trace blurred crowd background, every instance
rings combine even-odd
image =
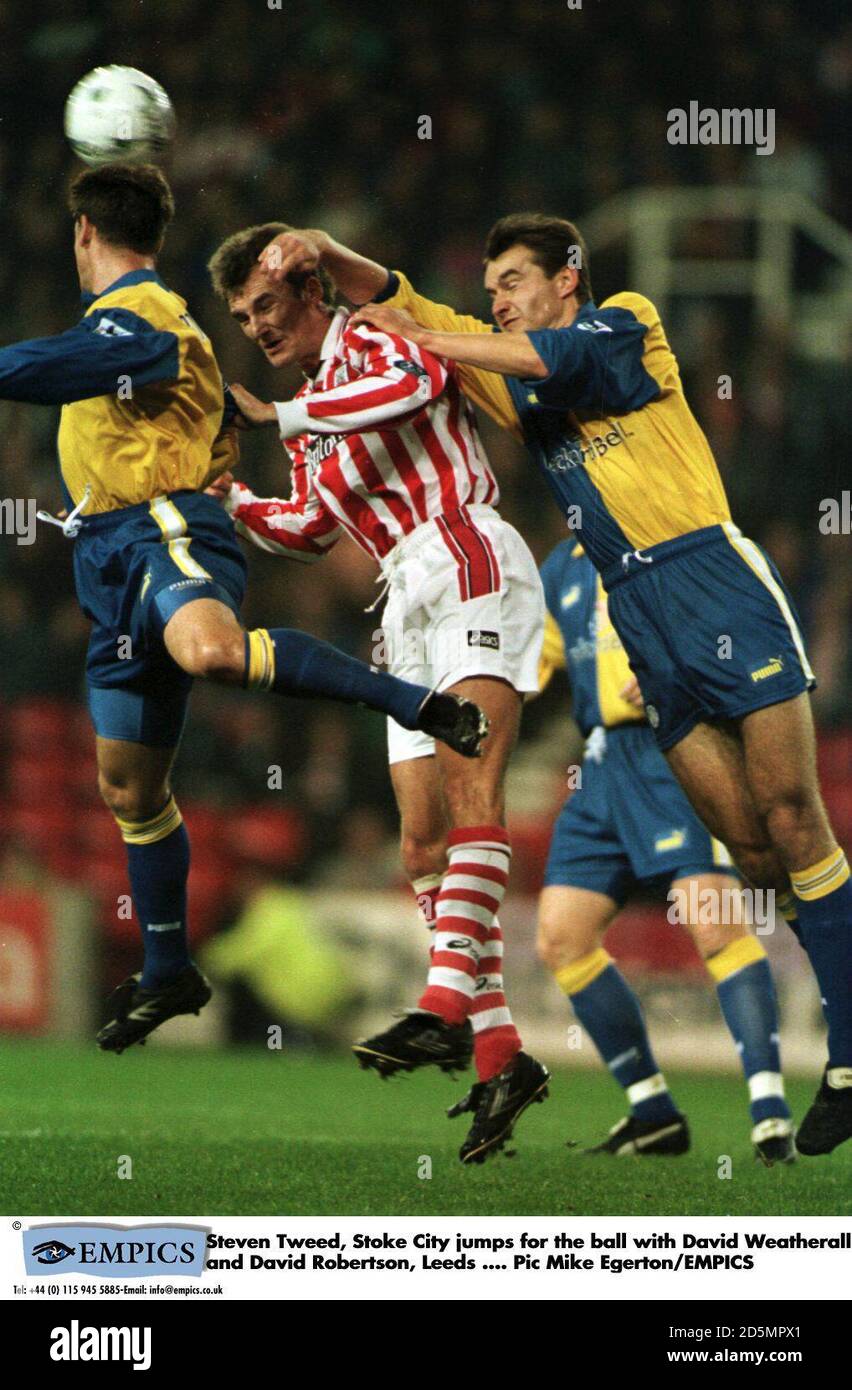
[[[78,78],[100,62],[131,63],[162,81],[177,108],[178,136],[169,167],[179,209],[159,269],[214,338],[225,374],[267,398],[287,396],[299,379],[274,377],[210,294],[205,263],[224,235],[269,218],[324,228],[384,262],[405,268],[425,292],[485,316],[480,247],[490,222],[509,211],[534,207],[582,220],[611,196],[629,189],[752,184],[803,193],[840,225],[849,227],[852,112],[852,22],[836,0],[713,0],[586,0],[578,10],[557,0],[471,0],[428,6],[310,0],[276,9],[272,0],[68,0],[46,10],[0,0],[0,342],[60,331],[78,318],[78,299],[64,189],[75,162],[62,136],[63,101]],[[668,326],[690,398],[715,450],[739,525],[771,550],[797,602],[821,685],[815,699],[835,816],[852,831],[852,770],[849,757],[852,589],[849,537],[819,531],[820,502],[850,488],[849,324],[818,359],[799,355],[793,322],[755,324],[747,301],[713,297],[674,307]],[[175,782],[195,843],[194,900],[202,934],[227,921],[254,881],[283,876],[291,884],[365,891],[397,884],[396,821],[386,766],[382,720],[328,704],[287,703],[198,688]],[[34,545],[0,544],[0,690],[5,869],[23,879],[47,872],[84,881],[112,905],[123,881],[121,842],[96,797],[90,733],[80,702],[87,629],[73,596],[70,542],[43,526]],[[303,626],[368,659],[375,641],[374,574],[367,559],[346,543],[309,570],[269,556],[252,556],[247,623]],[[516,890],[535,893],[552,817],[565,791],[565,767],[577,753],[564,689],[557,686],[528,711],[513,782]],[[56,411],[0,403],[0,494],[60,506],[55,457]],[[693,99],[712,107],[773,107],[777,148],[770,158],[737,146],[671,146],[666,139],[666,112]],[[504,510],[542,559],[562,534],[560,519],[518,447],[487,425],[485,438],[503,488]],[[261,496],[286,492],[286,461],[272,430],[246,439],[243,474]],[[802,294],[831,287],[826,261],[803,244],[796,256]],[[597,300],[625,286],[625,260],[611,254],[594,262]],[[691,231],[701,256],[713,256],[720,232],[710,226]],[[719,373],[732,377],[731,399],[718,398]],[[417,138],[421,116],[431,118],[431,139]]]

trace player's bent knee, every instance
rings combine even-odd
[[[98,784],[100,794],[106,805],[118,821],[144,821],[155,815],[163,806],[169,796],[168,789],[163,785],[153,790],[132,782],[120,783],[99,773]]]
[[[573,963],[595,949],[598,943],[596,934],[580,929],[562,916],[549,912],[545,907],[539,914],[536,945],[539,957],[548,970],[553,972]]]
[[[750,934],[744,922],[728,924],[720,923],[696,924],[690,929],[697,950],[704,960],[720,952],[734,941]]]
[[[236,639],[228,633],[213,637],[207,636],[200,637],[185,644],[179,663],[187,673],[195,677],[218,681],[233,682],[242,679],[245,661],[244,642],[241,634]]]

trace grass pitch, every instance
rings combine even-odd
[[[255,1050],[208,1052],[136,1047],[119,1058],[86,1046],[43,1042],[5,1042],[0,1049],[0,1208],[8,1216],[43,1215],[608,1215],[841,1214],[852,1207],[852,1143],[824,1159],[800,1159],[794,1167],[766,1169],[753,1159],[743,1083],[733,1076],[672,1075],[672,1090],[693,1126],[693,1149],[684,1157],[615,1159],[583,1156],[579,1146],[599,1140],[624,1111],[620,1094],[604,1072],[556,1071],[549,1101],[526,1111],[515,1132],[515,1157],[498,1156],[480,1168],[464,1169],[456,1158],[468,1118],[448,1122],[443,1111],[465,1089],[470,1073],[456,1081],[430,1071],[387,1082],[360,1070],[349,1057],[318,1058]],[[795,1116],[800,1119],[816,1089],[816,1079],[788,1086]],[[118,1178],[121,1156],[132,1158],[132,1180]],[[731,1157],[731,1179],[717,1176],[722,1154]],[[431,1158],[432,1179],[419,1178],[423,1155]]]

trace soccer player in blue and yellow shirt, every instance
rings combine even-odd
[[[541,569],[548,612],[541,666],[542,689],[556,670],[567,670],[574,718],[586,741],[579,781],[554,826],[539,908],[539,952],[629,1101],[630,1113],[593,1153],[679,1154],[688,1150],[690,1134],[655,1061],[639,1001],[602,944],[605,933],[636,886],[667,890],[675,921],[687,925],[704,960],[747,1078],[755,1151],[768,1166],[794,1159],[793,1138],[780,1064],[777,1006],[772,978],[763,945],[747,929],[740,883],[733,873],[729,853],[701,823],[655,743],[626,654],[611,621],[601,578],[576,542],[565,539],[550,554]]]
[[[85,312],[77,326],[53,337],[28,340],[0,349],[0,398],[63,406],[58,441],[67,536],[75,538],[74,567],[78,598],[92,625],[87,664],[89,704],[96,735],[100,789],[126,842],[133,899],[143,936],[145,967],[117,990],[112,1018],[97,1036],[102,1049],[120,1052],[176,1013],[197,1012],[210,998],[210,987],[190,959],[185,926],[189,839],[170,788],[170,773],[181,734],[192,680],[197,676],[281,694],[330,697],[379,709],[405,726],[433,732],[467,755],[475,755],[488,723],[474,704],[381,674],[305,633],[289,629],[243,630],[238,616],[245,585],[245,564],[228,515],[204,489],[235,461],[233,431],[223,430],[224,386],[210,342],[154,268],[174,205],[168,183],[154,166],[105,165],[76,176],[70,191],[75,256]]]
[[[646,700],[647,718],[670,765],[699,815],[755,886],[776,891],[780,908],[802,940],[819,983],[828,1026],[828,1062],[820,1090],[796,1137],[800,1153],[827,1153],[852,1135],[852,882],[846,857],[833,834],[819,791],[809,690],[814,683],[791,602],[771,561],[734,525],[712,452],[685,398],[677,365],[655,307],[639,293],[618,293],[597,306],[592,297],[588,255],[577,227],[560,217],[521,213],[499,220],[486,239],[484,262],[495,327],[419,296],[405,277],[350,251],[320,231],[302,232],[276,248],[274,275],[322,263],[367,320],[460,364],[460,378],[471,399],[524,442],[604,582],[611,616]]]

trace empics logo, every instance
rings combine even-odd
[[[31,1253],[33,1257],[37,1259],[38,1263],[45,1265],[54,1265],[60,1263],[74,1254],[74,1248],[67,1245],[63,1242],[54,1240],[42,1243],[34,1247]]]
[[[149,1370],[152,1363],[152,1345],[151,1328],[107,1327],[81,1326],[75,1318],[68,1327],[54,1327],[51,1332],[50,1358],[55,1361],[131,1361],[135,1370]]]
[[[63,1273],[75,1272],[112,1278],[167,1274],[202,1275],[206,1248],[205,1231],[189,1227],[138,1226],[129,1228],[97,1225],[70,1226],[34,1227],[22,1233],[26,1274],[43,1275],[45,1266],[63,1264]]]

